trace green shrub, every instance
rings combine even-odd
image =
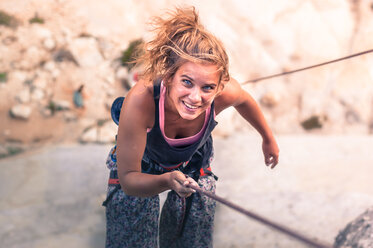
[[[10,147],[5,147],[6,151],[5,153],[1,153],[0,155],[0,159],[5,158],[7,157],[16,155],[24,151],[25,150],[21,147],[13,146],[8,146]]]
[[[111,119],[98,119],[97,122],[97,126],[102,127],[105,123],[109,121]]]
[[[39,17],[37,13],[36,13],[33,18],[30,19],[29,22],[31,24],[35,23],[44,24],[44,19]]]
[[[125,51],[124,50],[120,59],[122,65],[128,67],[129,70],[133,68],[135,64],[133,62],[138,56],[139,55],[139,51],[138,49],[141,44],[142,46],[143,40],[141,39],[136,39],[138,40],[131,41],[128,47]]]
[[[23,150],[21,147],[8,147],[8,155],[11,156],[16,155],[24,151]]]
[[[26,79],[24,82],[25,85],[32,86],[33,82],[33,80],[31,79]]]
[[[57,106],[56,105],[54,101],[53,103],[52,99],[47,106],[47,107],[51,112],[52,115],[54,115],[57,110]]]
[[[4,83],[7,82],[7,73],[5,72],[1,72],[0,75],[0,83]]]
[[[5,12],[1,10],[0,11],[0,25],[6,26],[8,27],[12,27],[16,26],[17,22],[17,20],[13,17]]]
[[[92,37],[92,35],[88,33],[84,32],[83,32],[79,34],[79,37],[82,38],[88,38]]]
[[[322,117],[314,115],[307,119],[301,122],[302,127],[306,130],[317,129],[322,128],[323,126],[322,121]]]

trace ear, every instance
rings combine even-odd
[[[164,81],[163,79],[164,86],[168,89],[170,89],[172,84],[173,76],[165,76]]]
[[[216,95],[216,97],[220,95],[223,91],[225,87],[225,84],[228,82],[224,81],[220,81],[220,83],[219,83],[217,91],[218,91]]]
[[[168,77],[168,79],[164,79],[163,82],[164,87],[167,89],[168,89],[171,81]]]

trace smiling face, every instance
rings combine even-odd
[[[167,83],[168,96],[166,100],[166,106],[170,107],[170,109],[184,119],[189,120],[193,120],[203,113],[210,106],[218,91],[220,75],[216,65],[210,64],[205,64],[190,62],[186,62],[179,67],[174,76],[169,83]]]

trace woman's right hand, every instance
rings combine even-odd
[[[193,185],[199,187],[197,183],[194,179],[190,177],[186,177],[182,172],[178,171],[173,171],[168,173],[169,175],[169,187],[176,192],[179,196],[183,198],[188,197],[193,193],[195,193],[195,190],[187,186],[189,185]]]

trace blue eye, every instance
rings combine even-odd
[[[207,85],[209,86],[204,86],[203,89],[205,91],[210,91],[215,89],[215,87],[213,86]]]
[[[192,84],[192,82],[191,81],[187,79],[183,79],[182,82],[187,86],[191,86]]]

